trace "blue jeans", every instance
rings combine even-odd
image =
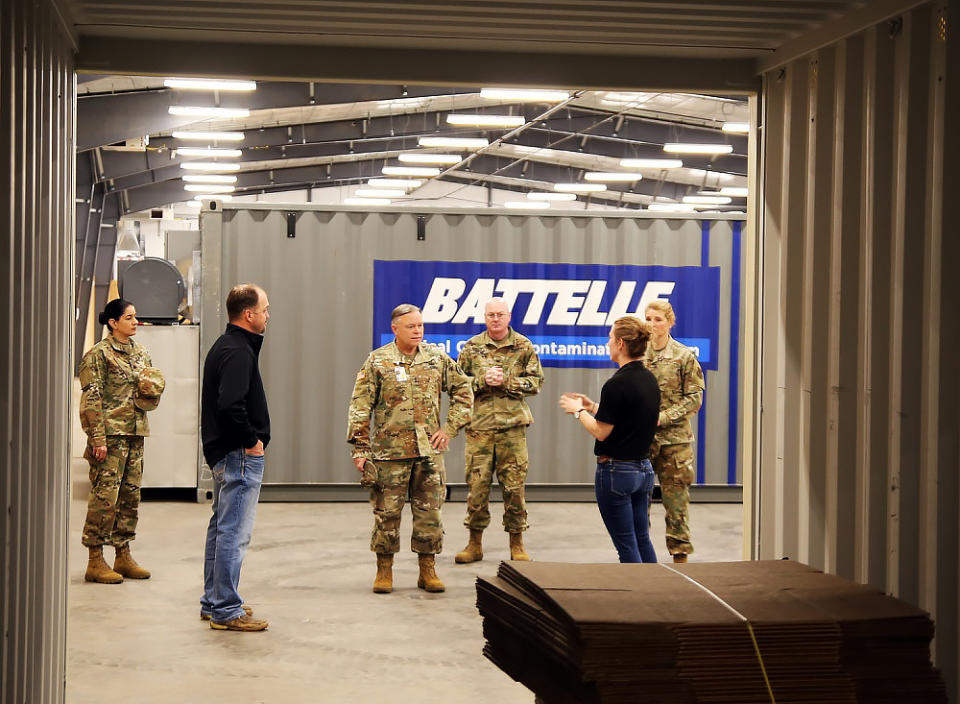
[[[226,622],[243,615],[242,600],[237,590],[243,560],[250,542],[264,472],[264,458],[246,454],[242,448],[230,452],[212,468],[214,483],[212,515],[207,530],[204,563],[204,594],[201,600],[201,613],[210,614],[214,622]]]
[[[650,497],[654,483],[654,473],[650,461],[645,459],[640,462],[614,460],[597,466],[595,478],[595,490],[601,517],[616,548],[621,563],[656,563],[657,559],[650,537],[648,516]]]

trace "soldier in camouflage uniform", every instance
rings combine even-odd
[[[703,372],[692,350],[674,340],[670,335],[670,330],[675,323],[675,317],[671,304],[665,300],[654,300],[645,310],[646,321],[652,328],[651,339],[643,358],[644,365],[657,377],[661,393],[659,425],[651,450],[651,459],[660,484],[665,513],[667,547],[675,562],[686,562],[688,554],[693,552],[689,526],[689,488],[695,479],[692,424],[691,419],[701,406],[705,386]]]
[[[134,306],[119,298],[108,303],[98,320],[110,328],[108,335],[85,354],[78,370],[82,392],[79,409],[82,427],[89,438],[84,455],[90,466],[91,489],[81,543],[90,549],[85,581],[118,584],[124,577],[143,579],[150,577],[150,572],[139,566],[130,554],[129,542],[135,538],[141,484],[144,437],[149,435],[146,413],[135,404],[138,377],[144,368],[151,366],[150,356],[144,348],[132,340],[138,323]],[[103,545],[114,545],[117,554],[112,571],[103,559]]]
[[[449,446],[450,439],[469,421],[473,401],[470,380],[453,360],[441,349],[422,342],[423,324],[419,308],[404,303],[393,310],[391,327],[396,337],[395,341],[371,352],[357,376],[349,409],[347,441],[354,446],[352,454],[356,468],[364,474],[361,483],[369,487],[374,516],[371,550],[377,554],[377,574],[373,587],[374,593],[389,593],[392,589],[392,566],[394,554],[399,551],[399,529],[404,501],[409,494],[413,516],[412,551],[418,554],[420,569],[418,587],[430,592],[443,592],[445,587],[435,573],[435,557],[442,549],[441,507],[445,497],[445,473],[442,454]],[[440,426],[441,392],[446,392],[451,400],[446,423]]]
[[[524,397],[538,393],[544,381],[541,365],[533,343],[510,327],[511,312],[503,299],[494,298],[485,305],[486,331],[469,339],[458,356],[458,364],[471,379],[474,396],[473,416],[466,432],[465,466],[468,489],[467,512],[464,524],[470,531],[469,544],[454,558],[458,564],[482,560],[482,533],[490,524],[489,497],[494,472],[500,484],[504,505],[503,526],[510,536],[511,560],[530,560],[522,544],[522,534],[528,527],[524,495],[524,488],[528,465],[526,427],[534,421]]]

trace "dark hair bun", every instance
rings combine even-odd
[[[117,298],[110,301],[105,305],[104,310],[98,315],[98,320],[101,325],[108,325],[108,320],[119,320],[123,315],[128,307],[133,304],[121,298]]]

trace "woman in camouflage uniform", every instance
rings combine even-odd
[[[645,310],[645,318],[653,333],[643,357],[644,364],[657,378],[661,394],[658,427],[650,455],[661,489],[665,511],[667,547],[675,562],[686,562],[688,554],[693,552],[689,526],[689,487],[695,480],[694,457],[692,445],[694,437],[690,420],[702,404],[704,388],[703,372],[692,350],[673,339],[669,333],[675,322],[674,310],[668,301],[660,299],[650,303]]]
[[[132,340],[138,324],[134,306],[121,298],[108,302],[98,321],[109,328],[109,334],[85,354],[80,365],[79,375],[82,391],[80,406],[81,425],[89,438],[84,456],[89,463],[91,487],[86,520],[81,541],[89,550],[89,561],[85,576],[85,581],[114,584],[122,582],[124,578],[145,579],[150,577],[150,572],[139,566],[130,554],[129,542],[134,539],[139,507],[144,438],[149,434],[145,411],[135,404],[138,374],[152,363],[147,350]],[[106,543],[116,548],[116,558],[112,571],[104,560],[103,547]]]

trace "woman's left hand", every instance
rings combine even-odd
[[[572,414],[584,408],[582,400],[578,394],[566,393],[560,397],[559,405],[567,413]]]

